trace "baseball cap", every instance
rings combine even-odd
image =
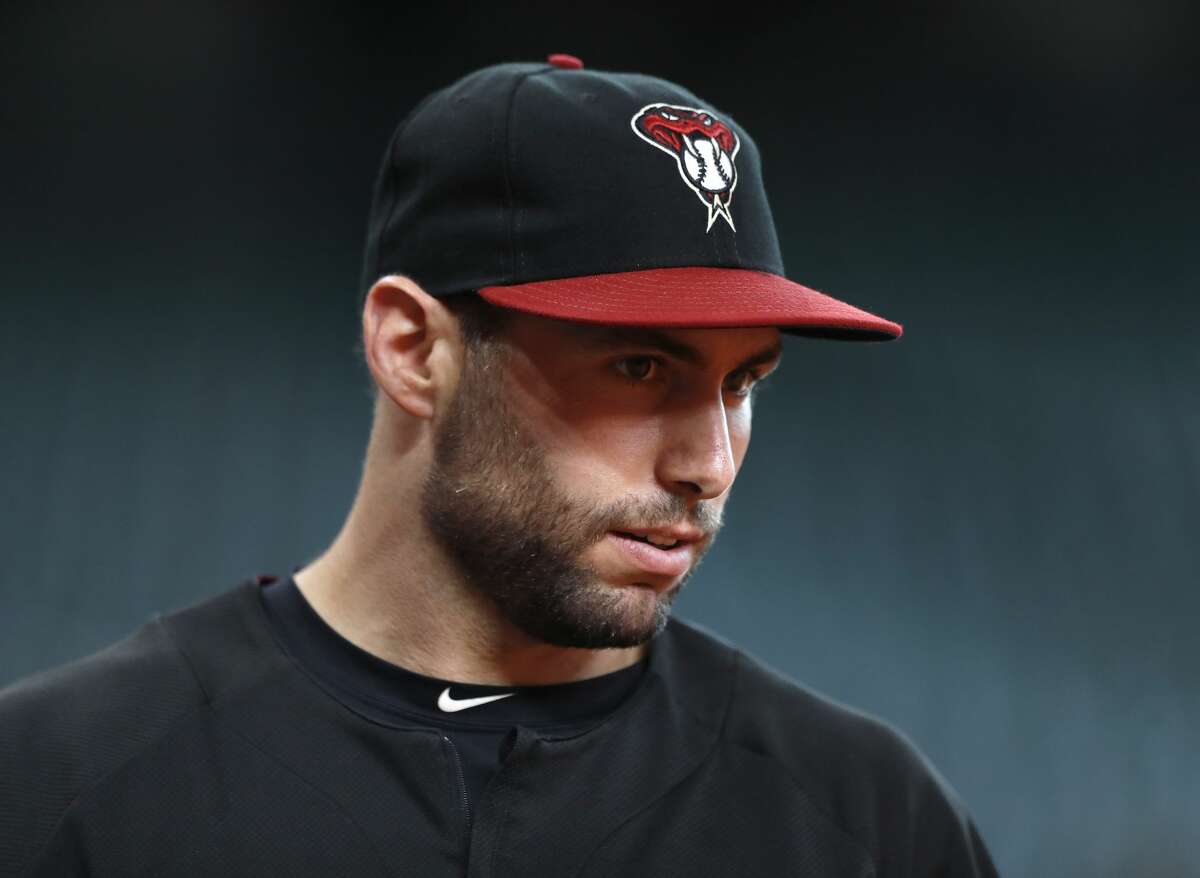
[[[424,98],[398,125],[386,151],[375,186],[368,224],[362,295],[384,274],[407,274],[435,298],[473,291],[494,304],[543,316],[594,323],[667,327],[774,326],[789,334],[857,341],[898,339],[903,327],[787,278],[764,185],[758,147],[734,118],[678,84],[640,73],[590,70],[575,56],[557,54],[542,63],[504,63],[477,70]]]

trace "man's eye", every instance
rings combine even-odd
[[[616,361],[616,368],[630,383],[643,385],[651,382],[662,365],[658,357],[643,355],[622,358]],[[752,370],[746,369],[733,374],[739,379],[736,383],[727,386],[726,390],[740,399],[747,399],[752,396],[761,383],[760,376]]]
[[[623,358],[617,361],[617,367],[619,371],[632,381],[639,383],[646,381],[650,376],[651,371],[658,365],[657,359],[649,356],[636,356]]]
[[[754,373],[748,370],[744,370],[738,374],[742,376],[742,381],[734,386],[734,394],[740,397],[747,397],[751,395],[758,380],[758,376]]]

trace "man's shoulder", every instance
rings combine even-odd
[[[946,783],[934,766],[906,733],[886,719],[841,701],[790,676],[748,652],[739,649],[737,680],[730,717],[730,732],[740,743],[776,757],[816,786],[814,776],[831,783],[880,784],[890,787]]]
[[[129,634],[92,654],[18,679],[0,690],[0,828],[0,874],[13,874],[38,851],[75,800],[207,702],[207,695],[161,613],[156,615]]]
[[[678,620],[677,632],[691,642],[693,650],[724,656],[733,669],[725,726],[727,737],[761,752],[787,761],[811,759],[826,767],[844,759],[858,769],[878,762],[890,767],[899,761],[905,770],[921,773],[933,767],[904,733],[884,719],[840,701],[792,677],[696,620]]]
[[[94,769],[149,740],[184,715],[218,699],[228,691],[253,682],[265,663],[259,660],[267,648],[246,616],[256,598],[250,582],[206,595],[185,606],[157,614],[123,638],[82,658],[26,676],[0,689],[0,759],[23,758],[52,749],[60,767],[70,764]]]
[[[135,725],[154,725],[152,717],[198,704],[203,696],[184,659],[157,615],[126,636],[87,656],[26,676],[0,689],[0,733],[7,738],[15,729],[36,729],[40,740],[53,736],[91,735],[99,725],[120,725],[124,719]]]
[[[883,718],[842,702],[795,679],[699,623],[687,621],[683,630],[696,648],[728,656],[734,668],[722,733],[724,744],[769,760],[790,779],[799,795],[868,850],[880,874],[892,874],[900,858],[913,867],[926,856],[944,856],[946,863],[966,864],[952,870],[962,874],[995,874],[968,810],[957,792],[907,734]]]

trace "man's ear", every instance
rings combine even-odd
[[[366,362],[379,388],[399,407],[415,417],[432,418],[439,398],[448,398],[456,384],[462,358],[461,346],[453,317],[441,302],[427,293],[413,279],[400,275],[387,275],[378,280],[366,296],[362,315],[363,345]]]

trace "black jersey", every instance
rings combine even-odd
[[[993,864],[962,801],[910,741],[890,725],[802,687],[698,624],[674,616],[650,645],[643,672],[614,708],[566,730],[517,721],[504,735],[494,771],[471,800],[461,754],[439,723],[398,711],[369,711],[316,675],[283,646],[260,593],[265,581],[251,580],[183,609],[156,615],[129,636],[92,656],[31,676],[0,690],[0,876],[259,876],[678,876],[995,876]]]
[[[626,668],[584,680],[567,683],[524,687],[469,684],[426,676],[388,662],[344,639],[311,607],[291,576],[273,582],[266,576],[260,594],[279,644],[313,680],[354,711],[385,724],[422,725],[441,730],[452,746],[462,768],[465,786],[465,807],[468,814],[500,766],[518,725],[558,735],[580,734],[600,722],[633,692],[648,663],[645,658]]]

